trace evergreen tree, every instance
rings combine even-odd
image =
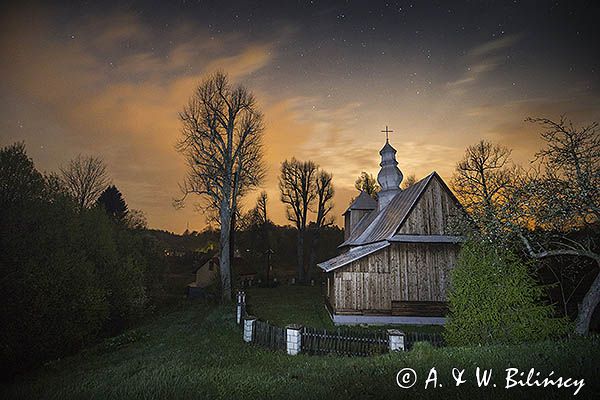
[[[128,214],[128,208],[126,203],[120,191],[116,187],[114,184],[106,188],[99,197],[97,203],[103,207],[107,214],[119,222],[123,222]]]

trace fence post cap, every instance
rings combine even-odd
[[[257,320],[257,317],[249,315],[246,315],[244,318],[245,321]]]
[[[389,336],[403,336],[405,335],[404,332],[398,329],[388,329],[387,332]]]
[[[302,329],[302,325],[298,324],[288,324],[287,326],[286,324],[286,329],[298,330]]]

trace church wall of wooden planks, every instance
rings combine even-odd
[[[431,315],[443,315],[447,294],[450,270],[454,267],[460,245],[448,243],[393,243],[388,247],[354,262],[327,275],[327,297],[332,308],[338,313],[363,314],[424,315],[420,307],[433,306],[426,314]],[[399,303],[407,303],[404,308]]]

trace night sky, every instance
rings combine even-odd
[[[181,232],[187,227],[200,230],[206,223],[191,205],[177,212],[171,205],[186,169],[182,158],[174,149],[180,126],[177,115],[195,87],[206,74],[221,68],[256,94],[267,121],[266,139],[269,175],[264,187],[270,196],[272,216],[278,224],[286,222],[276,186],[277,171],[284,158],[312,159],[334,174],[336,215],[341,214],[354,194],[353,183],[362,170],[377,174],[380,150],[386,137],[380,132],[387,124],[395,131],[390,135],[402,173],[422,177],[436,169],[447,181],[466,146],[484,138],[510,146],[517,162],[527,163],[540,145],[537,128],[523,121],[527,116],[556,118],[563,113],[580,124],[600,119],[600,21],[600,11],[589,2],[523,2],[519,1],[437,2],[350,2],[290,1],[243,3],[216,1],[137,1],[103,2],[58,2],[2,4],[0,23],[0,146],[24,140],[38,168],[51,172],[79,153],[103,155],[114,183],[122,190],[130,207],[145,210],[151,226]],[[255,195],[245,201],[251,207]]]

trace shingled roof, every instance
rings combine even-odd
[[[365,256],[380,250],[390,245],[390,242],[384,241],[378,243],[374,243],[367,245],[353,248],[346,252],[338,256],[318,264],[318,266],[326,272],[329,272],[336,269],[348,264]]]
[[[352,231],[346,241],[342,243],[339,247],[353,246],[359,246],[391,239],[402,225],[417,202],[426,189],[431,180],[435,177],[447,188],[445,184],[436,172],[432,173],[418,182],[394,196],[388,205],[381,210],[377,209],[373,211],[362,219]],[[448,189],[453,198],[454,196]]]
[[[368,194],[364,191],[361,191],[358,197],[355,199],[344,213],[343,216],[347,213],[352,210],[373,210],[377,208],[377,201],[375,200]]]

